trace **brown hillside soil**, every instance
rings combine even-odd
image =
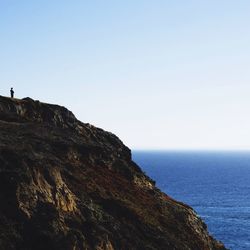
[[[204,223],[190,207],[174,200],[155,187],[154,181],[147,177],[131,159],[131,151],[114,135],[93,126],[78,121],[70,111],[60,106],[41,103],[28,98],[21,100],[0,97],[0,249],[40,250],[44,249],[63,249],[67,250],[88,249],[104,250],[163,249],[177,249],[181,250],[190,249],[225,249],[222,243],[217,241],[210,236]]]

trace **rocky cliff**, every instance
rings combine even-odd
[[[170,249],[198,249],[225,249],[223,245],[212,238],[207,231],[206,226],[190,207],[174,200],[155,187],[154,181],[147,177],[131,159],[131,151],[114,135],[93,126],[78,121],[70,111],[63,107],[43,103],[27,98],[20,100],[0,97],[0,249],[41,250],[59,249],[64,250],[93,249],[97,250]]]

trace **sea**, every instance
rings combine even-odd
[[[218,151],[210,152],[202,151],[133,151],[133,159],[142,169],[146,174],[156,181],[156,186],[175,199],[183,202],[191,206],[205,222],[211,235],[224,243],[227,248],[234,250],[250,250],[250,152]]]

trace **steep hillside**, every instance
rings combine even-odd
[[[174,200],[155,187],[154,181],[147,177],[131,159],[131,152],[114,134],[104,131],[89,124],[85,124],[77,120],[73,114],[64,107],[42,103],[28,98],[22,100],[0,97],[0,249],[40,250],[51,249],[75,250],[80,249],[113,250],[176,249],[182,250],[189,249],[205,250],[214,249],[225,249],[222,243],[217,242],[208,234],[206,226],[190,207]]]

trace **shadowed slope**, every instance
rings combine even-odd
[[[0,97],[0,230],[0,249],[118,249],[182,249],[225,249],[223,245],[212,238],[206,230],[206,226],[190,207],[182,203],[175,201],[155,187],[155,183],[141,171],[139,167],[131,160],[131,152],[116,136],[91,125],[82,123],[76,119],[72,113],[65,108],[60,106],[41,103],[28,98],[21,100]]]

